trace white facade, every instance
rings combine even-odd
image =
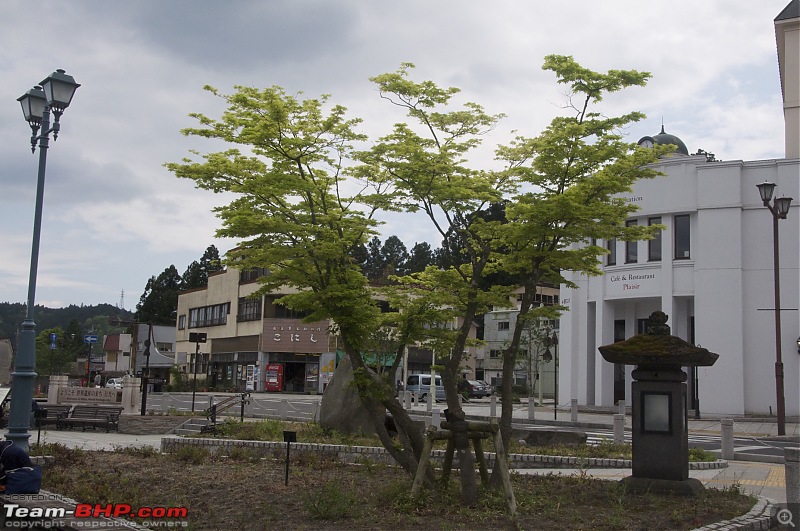
[[[707,413],[736,414],[776,414],[774,304],[772,214],[762,205],[756,184],[766,181],[777,183],[776,194],[799,198],[800,160],[706,162],[706,156],[677,156],[663,161],[657,168],[667,175],[637,183],[628,199],[641,207],[634,219],[640,224],[656,222],[667,226],[661,237],[661,260],[652,259],[648,241],[636,242],[636,261],[629,261],[625,242],[616,243],[616,265],[604,265],[602,277],[574,276],[578,289],[562,288],[562,303],[570,308],[561,319],[561,368],[559,384],[566,396],[577,398],[580,404],[612,406],[619,399],[629,400],[632,367],[616,368],[602,359],[597,347],[641,333],[642,321],[657,309],[666,312],[673,334],[721,355],[715,366],[698,368],[700,410]],[[779,223],[782,325],[782,356],[784,365],[786,415],[800,415],[798,385],[800,362],[796,341],[800,334],[798,278],[800,211],[795,202],[787,218]],[[675,217],[689,215],[689,252],[676,257]]]

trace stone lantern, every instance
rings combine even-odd
[[[667,315],[659,310],[649,316],[650,326],[646,334],[637,335],[621,342],[599,347],[599,351],[607,362],[637,365],[632,375],[632,476],[623,479],[630,490],[672,492],[695,495],[704,488],[701,482],[689,477],[689,463],[686,374],[682,367],[693,366],[712,366],[720,355],[698,347],[670,334]]]

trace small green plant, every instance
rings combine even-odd
[[[161,454],[160,450],[148,445],[139,447],[129,446],[114,446],[114,451],[123,454],[145,458],[150,458],[160,456]]]
[[[175,459],[188,464],[193,464],[197,465],[202,464],[210,460],[211,454],[209,450],[203,447],[189,446],[183,446],[176,451],[173,455]]]
[[[334,482],[327,482],[321,488],[312,490],[307,490],[305,504],[305,508],[313,519],[320,520],[339,520],[349,517],[351,512],[357,501],[357,497],[348,489],[344,488]]]
[[[694,447],[689,449],[689,461],[696,462],[712,462],[717,460],[717,456],[711,452],[699,447]]]

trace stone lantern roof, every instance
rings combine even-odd
[[[634,336],[624,341],[599,347],[599,351],[605,360],[611,363],[616,363],[654,367],[712,366],[720,356],[704,348],[695,346],[680,338],[670,335],[670,328],[666,323],[669,317],[659,310],[651,314],[649,318],[650,326],[647,333]]]

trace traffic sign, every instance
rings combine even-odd
[[[90,344],[97,343],[98,337],[97,335],[85,335],[84,338],[84,343]]]

